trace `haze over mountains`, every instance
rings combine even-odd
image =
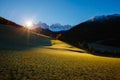
[[[62,25],[59,23],[54,24],[50,25],[46,24],[48,23],[38,22],[40,23],[36,24],[37,26],[43,28],[43,29],[47,29],[54,32],[65,31],[66,31],[72,28],[72,26],[67,24],[68,25]]]

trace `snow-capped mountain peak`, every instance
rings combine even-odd
[[[37,25],[39,26],[37,27],[40,27],[44,29],[48,29],[49,27],[50,26],[45,23],[41,22],[40,21]]]
[[[51,25],[47,25],[46,23],[40,22],[36,25],[38,25],[38,27],[40,27],[44,29],[48,29],[55,32],[64,31],[68,30],[73,27],[70,25],[61,25],[60,23],[56,23]]]
[[[119,17],[120,17],[120,14],[114,14],[112,15],[108,15],[96,16],[92,18],[89,20],[88,19],[88,23],[90,21],[97,21],[102,22],[109,19],[115,19]]]

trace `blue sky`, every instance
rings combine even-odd
[[[28,20],[32,20],[36,23],[40,21],[44,22],[50,25],[53,23],[60,23],[64,25],[64,24],[68,24],[75,25],[80,23],[94,16],[103,15],[112,14],[116,14],[114,13],[120,14],[120,0],[0,0],[0,16],[1,16],[8,19],[13,21],[19,24],[24,25],[25,21]]]

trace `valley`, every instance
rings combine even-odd
[[[119,80],[120,78],[120,69],[119,71],[120,63],[120,59],[118,58],[114,58],[98,56],[93,55],[89,53],[84,50],[76,48],[75,47],[65,43],[58,40],[52,40],[52,46],[50,46],[38,47],[27,50],[0,50],[0,79],[5,80]]]

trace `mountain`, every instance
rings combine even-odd
[[[112,46],[114,45],[116,47],[120,47],[120,43],[115,43],[120,41],[120,15],[118,14],[114,14],[112,15],[102,16],[98,16],[88,20],[89,21],[86,21],[75,26],[71,29],[68,31],[64,33],[60,36],[59,35],[59,39],[60,39],[73,45],[78,46],[78,47],[82,45],[82,43],[94,43],[98,44],[98,42],[103,45],[103,44],[108,46]]]
[[[120,17],[120,14],[114,14],[112,15],[108,15],[96,16],[87,21],[88,22],[93,22],[91,21],[95,22],[93,21],[104,22],[105,20],[109,20],[112,19],[112,20],[117,18]]]
[[[0,24],[7,25],[8,25],[19,27],[23,27],[20,25],[16,24],[16,23],[6,19],[2,17],[0,17]]]
[[[73,27],[70,25],[62,25],[58,23],[54,24],[52,24],[49,28],[49,30],[56,32],[62,31],[66,31],[70,29],[71,28]]]
[[[31,30],[37,33],[41,34],[52,37],[52,38],[56,38],[58,35],[63,33],[67,31],[63,31],[55,32],[48,29],[44,29],[40,27],[38,27]]]
[[[47,24],[42,22],[38,22],[40,23],[36,24],[37,26],[42,28],[43,29],[47,29],[53,32],[68,31],[66,30],[68,30],[73,27],[70,25],[62,25],[58,23],[50,25]]]
[[[37,25],[37,26],[42,28],[45,29],[49,29],[49,25],[45,24],[47,23],[39,22]]]
[[[39,46],[47,46],[51,45],[51,38],[40,34],[36,33],[25,28],[9,20],[2,18],[0,20],[0,49],[26,49]]]
[[[71,28],[73,27],[70,25],[62,25],[58,23],[50,25],[50,27],[48,24],[41,22],[37,23],[39,24],[34,24],[34,29],[32,29],[32,31],[45,35],[55,38],[56,38],[56,36],[60,34],[65,32]]]

